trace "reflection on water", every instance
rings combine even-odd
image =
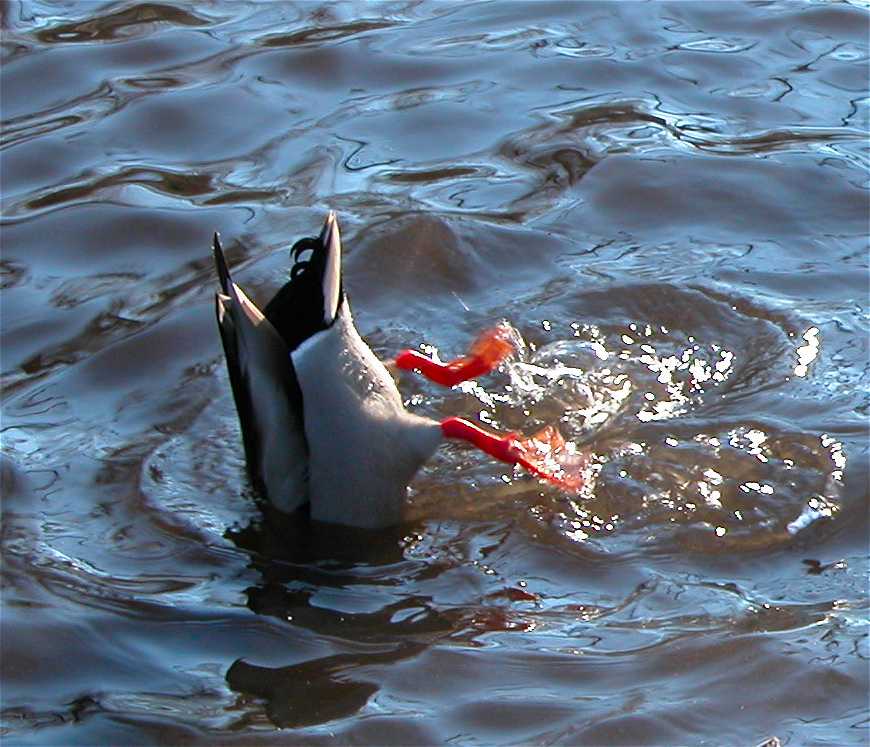
[[[867,742],[867,237],[868,15],[862,2],[357,4],[8,3],[2,9],[0,308],[2,323],[2,736],[21,744],[313,742],[670,744],[697,743],[863,744]],[[519,354],[491,376],[444,391],[414,376],[399,379],[409,409],[439,417],[459,415],[530,435],[551,424],[575,445],[583,467],[583,488],[571,494],[454,444],[444,447],[410,486],[406,523],[371,533],[323,526],[261,507],[245,479],[240,439],[213,318],[211,234],[239,237],[226,251],[232,270],[260,302],[284,281],[291,241],[316,229],[329,208],[339,212],[346,243],[345,280],[360,330],[384,359],[409,346],[455,358],[475,334],[503,319],[514,329]]]

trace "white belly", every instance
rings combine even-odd
[[[307,339],[292,355],[303,396],[305,432],[309,450],[309,495],[312,519],[364,527],[381,527],[399,522],[406,495],[406,486],[417,470],[436,448],[441,439],[440,426],[433,421],[408,414],[404,409],[400,395],[390,374],[359,336],[354,325],[346,303],[332,327]]]

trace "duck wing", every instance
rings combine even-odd
[[[307,502],[308,449],[304,431],[302,408],[302,396],[287,344],[270,321],[231,278],[219,239],[215,233],[214,254],[221,290],[216,294],[216,313],[230,380],[241,426],[248,469],[255,486],[280,510],[290,512]]]

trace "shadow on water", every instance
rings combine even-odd
[[[324,588],[348,589],[358,585],[365,594],[370,584],[390,586],[397,582],[392,572],[405,562],[403,546],[412,526],[378,530],[366,530],[312,522],[304,509],[289,517],[262,505],[263,516],[243,529],[229,530],[225,536],[251,555],[251,565],[261,574],[262,582],[245,590],[249,610],[313,632],[355,651],[312,659],[288,666],[261,666],[239,659],[226,671],[226,681],[233,690],[264,699],[269,718],[280,728],[301,728],[347,717],[362,709],[378,689],[377,678],[366,679],[364,670],[413,658],[435,642],[448,637],[462,628],[461,614],[434,609],[431,598],[406,595],[369,613],[344,611],[313,604],[313,598]],[[426,568],[419,572],[435,573],[438,569]]]

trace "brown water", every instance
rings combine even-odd
[[[772,735],[791,745],[868,744],[868,246],[868,8],[862,2],[787,2],[266,4],[7,3],[2,6],[3,740],[4,745],[346,743],[753,745]],[[495,376],[446,392],[408,375],[399,383],[413,410],[438,416],[463,415],[524,432],[555,422],[591,456],[583,493],[572,497],[457,446],[443,449],[412,485],[409,521],[394,531],[363,533],[271,521],[258,510],[244,477],[240,438],[213,315],[212,230],[222,231],[237,278],[262,302],[284,281],[291,241],[316,231],[328,209],[337,209],[346,239],[345,279],[360,330],[382,356],[425,342],[447,356],[459,354],[475,334],[504,317],[526,341],[522,356]]]

